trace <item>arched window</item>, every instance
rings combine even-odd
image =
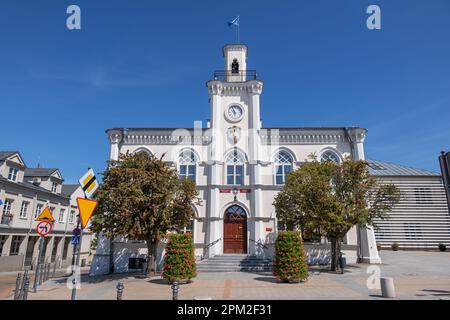
[[[246,217],[246,213],[244,209],[238,205],[233,205],[228,208],[227,209],[225,213],[225,220],[234,220],[245,219]]]
[[[293,160],[289,153],[285,151],[279,151],[275,156],[274,162],[275,164],[275,171],[276,183],[277,185],[281,185],[285,183],[287,174],[291,172],[293,168]]]
[[[328,150],[328,151],[323,152],[320,159],[321,162],[331,161],[336,163],[340,163],[340,159],[338,155],[335,152],[331,151]]]
[[[228,185],[243,185],[244,167],[244,159],[242,155],[235,149],[228,153],[225,160],[226,164],[226,180]]]
[[[181,152],[180,153],[178,157],[178,169],[179,175],[181,179],[189,179],[195,182],[196,180],[196,167],[197,159],[195,153],[190,149],[186,149]]]

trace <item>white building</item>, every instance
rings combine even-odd
[[[395,241],[401,249],[430,249],[437,250],[440,243],[450,246],[450,218],[442,176],[438,173],[426,170],[413,168],[381,161],[368,160],[370,174],[375,176],[384,183],[392,183],[400,189],[401,198],[389,214],[389,219],[376,221],[377,228],[375,230],[377,244],[383,248],[390,248]]]
[[[200,123],[195,123],[193,128],[176,129],[168,128],[115,128],[107,130],[110,143],[110,159],[117,160],[120,153],[146,152],[158,156],[166,154],[164,159],[177,167],[182,177],[195,180],[202,200],[202,206],[195,206],[196,216],[192,224],[196,252],[196,256],[208,258],[218,254],[239,253],[270,258],[277,228],[277,221],[273,203],[275,196],[284,183],[285,175],[310,159],[309,155],[314,154],[321,160],[329,159],[340,161],[348,155],[356,159],[364,159],[364,141],[367,130],[363,128],[351,127],[316,128],[312,127],[270,128],[263,127],[261,120],[260,98],[263,92],[263,81],[259,79],[256,72],[247,69],[248,46],[241,44],[232,44],[223,46],[224,70],[214,72],[213,78],[207,84],[210,107],[210,119],[205,129]],[[377,251],[373,229],[354,229],[345,238],[346,244],[354,247],[360,243],[360,258],[366,262],[379,263],[380,259]],[[102,256],[106,259],[108,248],[98,248],[98,259],[95,269],[101,274]],[[347,261],[355,261],[357,250],[347,252]],[[126,250],[122,248],[121,254],[132,256],[136,250]],[[127,270],[123,264],[119,269]]]
[[[44,252],[42,256],[44,263],[56,262],[58,267],[63,267],[71,264],[72,256],[72,247],[70,243],[73,229],[76,225],[78,212],[76,198],[84,195],[79,185],[63,185],[64,180],[59,170],[55,168],[28,168],[18,151],[0,151],[0,271],[12,271],[35,267],[37,261],[39,242],[39,236],[36,232],[37,223],[36,218],[47,205],[52,212],[55,220],[51,234],[45,236]],[[83,238],[82,247],[82,259],[86,260],[89,254],[91,235],[88,231]]]

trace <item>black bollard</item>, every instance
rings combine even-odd
[[[28,270],[25,270],[24,274],[23,275],[21,286],[20,285],[18,300],[23,300],[23,298],[25,294],[25,290],[26,278],[28,278]]]
[[[119,281],[116,287],[117,289],[117,300],[122,300],[122,296],[124,287],[123,283]]]
[[[39,285],[42,285],[44,277],[45,268],[45,264],[43,262],[40,266],[39,275]]]
[[[56,260],[54,264],[52,278],[56,277],[55,276],[56,270]]]
[[[16,280],[16,284],[14,294],[14,300],[18,300],[20,296],[21,283],[22,275],[21,273],[18,273]]]
[[[177,281],[174,281],[171,287],[172,289],[172,300],[178,300],[178,297],[179,285]]]
[[[27,300],[29,288],[29,276],[27,270],[24,275],[24,284],[22,296],[22,300]]]
[[[50,278],[50,272],[51,264],[50,262],[47,266],[46,281]]]

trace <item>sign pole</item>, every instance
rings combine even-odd
[[[35,274],[33,290],[36,294],[37,290],[38,282],[40,268],[41,262],[41,258],[43,249],[44,241],[44,236],[40,236],[39,243],[39,249],[36,267]]]
[[[81,244],[83,232],[83,230],[81,227],[81,232],[79,236],[79,240],[78,244],[74,243],[73,255],[72,264],[73,265],[72,270],[72,275],[74,275],[72,282],[73,286],[72,289],[72,293],[71,300],[76,300],[76,293],[77,277],[77,273],[79,266],[81,251]],[[81,225],[81,218],[82,217],[78,216],[77,228],[80,229]],[[75,271],[75,276],[74,274]],[[80,276],[81,278],[81,273]]]

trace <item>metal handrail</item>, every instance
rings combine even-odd
[[[265,247],[263,248],[267,249],[269,248],[265,245],[261,243],[256,241],[253,239],[248,239],[251,241],[260,246]]]
[[[234,72],[230,70],[215,70],[217,71],[214,71],[213,79],[215,80],[226,81],[230,80],[227,78],[232,77],[242,77],[243,81],[256,80],[258,76],[256,70],[240,70],[236,72]]]
[[[206,250],[214,245],[222,239],[223,238],[219,238],[214,241],[210,243],[205,245],[205,247],[203,249],[203,255],[201,256],[201,260],[204,260],[205,258],[206,253],[205,252]]]

